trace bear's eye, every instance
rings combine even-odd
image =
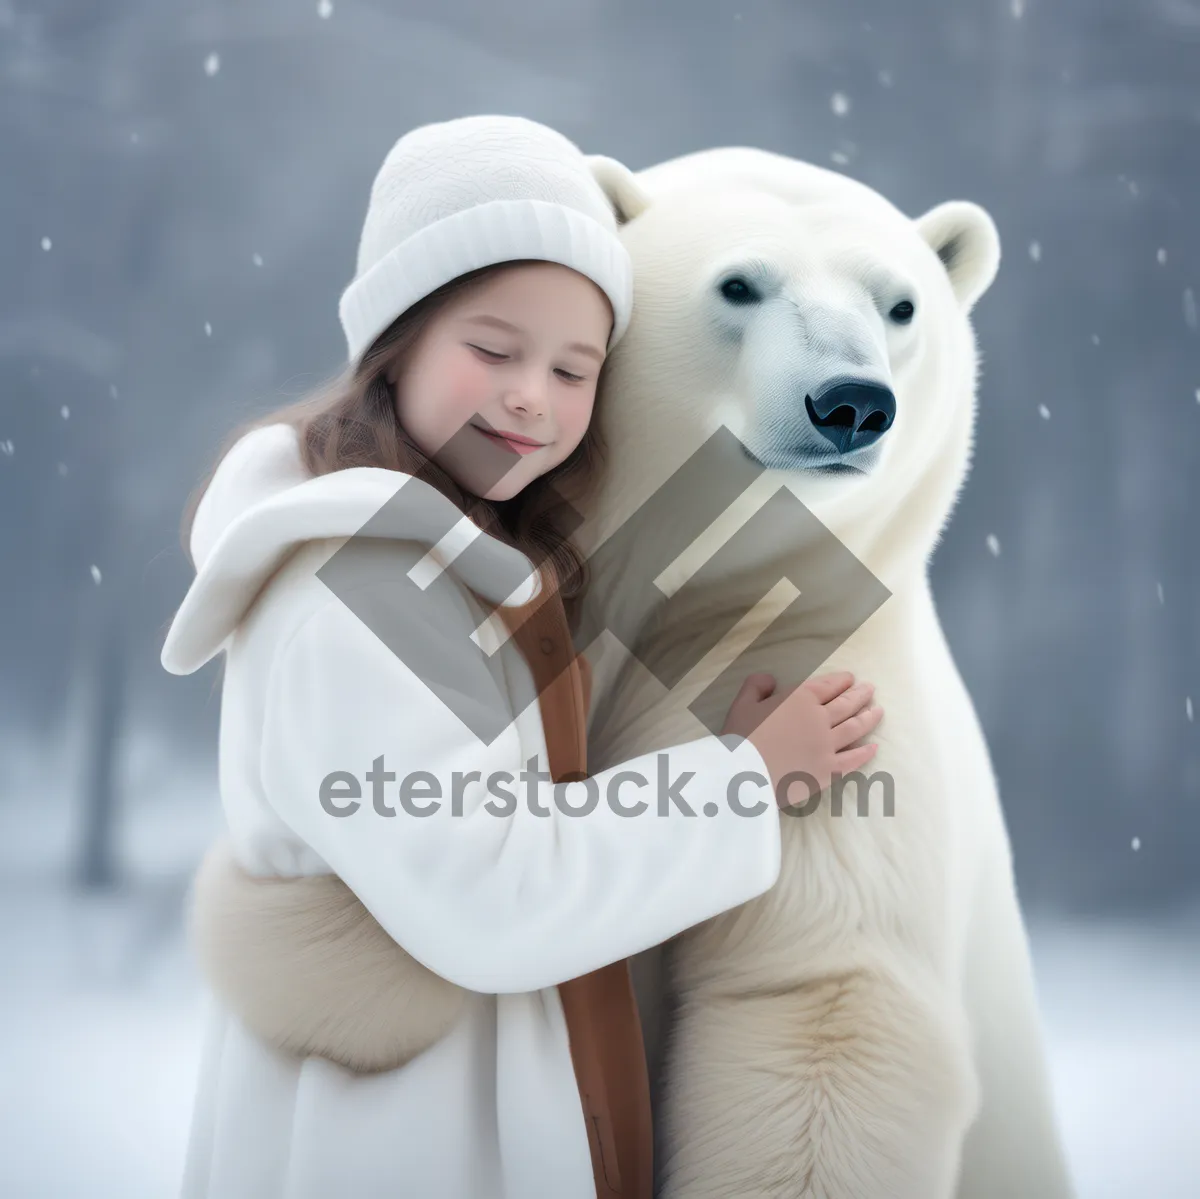
[[[760,297],[754,287],[741,277],[734,277],[725,281],[720,288],[721,295],[730,302],[737,305],[742,305],[756,302]]]
[[[911,301],[905,300],[896,304],[891,311],[889,315],[892,320],[899,324],[908,324],[912,320],[915,313],[915,306]]]

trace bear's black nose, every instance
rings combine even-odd
[[[816,397],[806,396],[805,405],[813,426],[843,454],[866,447],[879,439],[892,426],[896,411],[895,397],[890,389],[878,383],[853,381],[839,383],[819,393]]]

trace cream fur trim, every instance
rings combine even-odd
[[[253,877],[238,867],[227,841],[221,840],[208,851],[193,882],[188,931],[202,971],[217,997],[257,1036],[287,1053],[323,1057],[360,1072],[386,1071],[404,1065],[444,1036],[460,1016],[469,992],[429,971],[394,942],[341,879],[334,875],[286,879]]]

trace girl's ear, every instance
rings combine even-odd
[[[968,312],[994,281],[1000,258],[999,236],[992,218],[982,207],[966,201],[950,201],[937,206],[916,220],[918,231],[938,256],[946,270],[955,294],[964,309]]]
[[[623,225],[636,218],[649,206],[650,198],[631,171],[621,162],[603,155],[588,155],[586,160],[593,175],[612,204],[618,225]]]

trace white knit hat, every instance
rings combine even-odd
[[[478,268],[520,259],[544,260],[570,267],[593,281],[608,297],[615,317],[609,347],[627,330],[632,307],[632,263],[617,234],[613,207],[580,150],[566,137],[539,123],[515,116],[476,116],[418,127],[400,138],[388,154],[373,184],[359,247],[356,276],[341,297],[339,312],[352,366],[400,314],[445,283]]]

